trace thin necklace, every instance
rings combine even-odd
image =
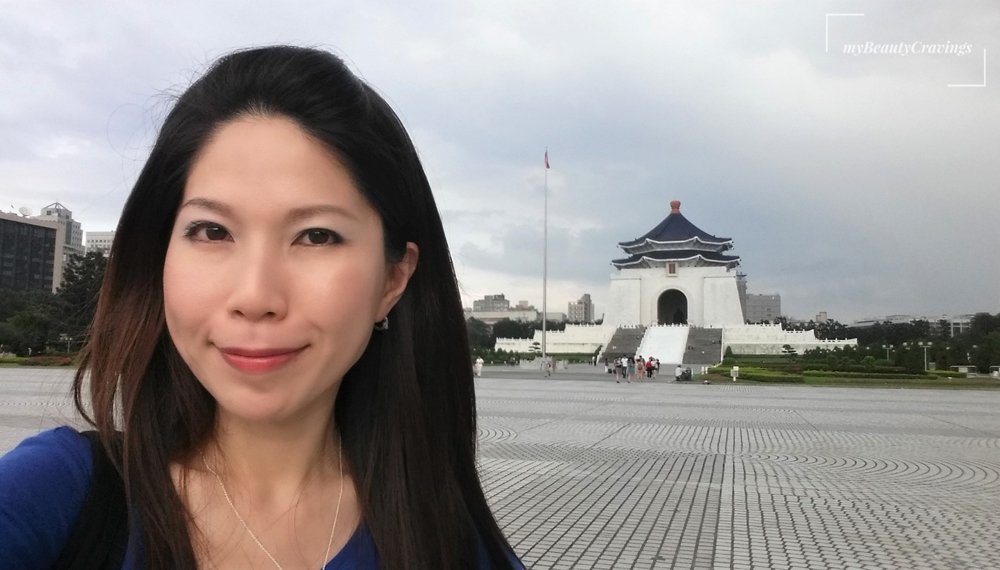
[[[260,549],[271,561],[278,570],[284,570],[275,558],[264,546],[257,536],[250,528],[235,506],[220,475],[209,465],[203,451],[201,457],[205,468],[214,475],[230,508],[244,529]],[[324,569],[328,561],[333,539],[337,525],[343,493],[344,480],[343,475],[342,445],[338,445],[338,463],[340,483],[335,516],[323,558],[321,562],[320,570]]]

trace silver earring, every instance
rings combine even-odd
[[[380,321],[376,323],[373,328],[377,331],[385,331],[389,329],[389,325],[388,316],[386,316]]]

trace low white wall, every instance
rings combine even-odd
[[[835,348],[857,345],[857,339],[833,340],[821,340],[816,338],[814,330],[798,331],[784,331],[779,323],[774,325],[745,325],[734,327],[724,327],[723,332],[723,353],[727,347],[737,354],[782,354],[784,345],[788,345],[799,353],[816,348],[831,350]]]
[[[598,348],[606,346],[615,331],[616,327],[608,325],[566,325],[565,331],[546,331],[546,352],[550,354],[589,353],[595,352]],[[517,339],[497,338],[494,349],[512,352],[528,353],[533,342],[541,343],[541,330],[536,330],[533,339]]]

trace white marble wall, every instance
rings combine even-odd
[[[566,329],[562,331],[546,331],[546,351],[551,354],[590,353],[606,345],[617,328],[611,325],[566,325]],[[495,344],[495,349],[500,349],[510,352],[528,353],[533,342],[541,343],[541,330],[536,330],[533,339],[514,339],[498,338]]]
[[[813,330],[801,331],[784,331],[779,323],[774,325],[745,325],[725,328],[723,332],[723,351],[727,347],[731,348],[735,354],[782,354],[784,345],[789,345],[799,353],[816,348],[831,349],[857,345],[857,339],[833,340],[821,340],[817,339]]]
[[[612,274],[610,280],[609,302],[605,318],[606,323],[616,325],[641,324],[647,326],[657,324],[657,305],[660,295],[671,289],[676,289],[686,296],[688,304],[688,323],[693,326],[716,328],[743,324],[743,320],[736,282],[736,273],[719,266],[693,267],[679,267],[677,274],[669,275],[665,268],[627,269]]]

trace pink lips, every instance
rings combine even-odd
[[[218,347],[224,360],[231,366],[244,373],[261,373],[273,370],[286,364],[303,351],[305,347],[292,348],[251,349],[234,347]]]

